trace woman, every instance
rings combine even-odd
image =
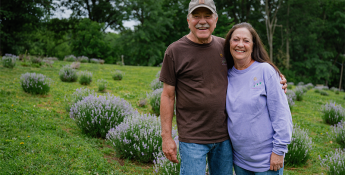
[[[283,174],[283,168],[284,156],[287,151],[287,146],[290,142],[292,134],[292,119],[287,100],[279,80],[279,70],[270,60],[257,33],[249,23],[241,23],[232,27],[227,35],[224,47],[224,51],[228,66],[228,85],[226,103],[226,108],[228,115],[228,130],[233,146],[234,164],[234,168],[237,175],[250,174],[260,175],[263,174]]]

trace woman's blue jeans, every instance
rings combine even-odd
[[[206,155],[208,160],[209,171],[211,175],[233,175],[233,161],[232,146],[230,140],[227,140],[222,142],[209,144],[199,144],[191,143],[179,142],[179,148],[181,160],[180,175],[205,175],[206,165]]]
[[[277,171],[274,171],[270,170],[263,172],[254,172],[246,170],[234,164],[234,168],[236,175],[283,175],[283,169],[285,168],[281,168]]]

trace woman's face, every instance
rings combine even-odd
[[[238,61],[246,59],[251,59],[251,54],[253,50],[253,43],[252,36],[250,32],[247,28],[238,28],[233,32],[231,37],[230,40],[230,52],[235,62],[236,60]]]

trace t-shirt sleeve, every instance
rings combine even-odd
[[[286,96],[282,88],[282,84],[280,84],[280,78],[277,72],[272,68],[268,71],[270,76],[267,77],[266,89],[267,95],[267,105],[270,117],[274,131],[273,139],[273,152],[279,155],[284,155],[288,150],[287,145],[291,142],[292,132],[292,119],[291,114],[287,100]]]
[[[176,79],[175,66],[174,61],[166,52],[165,54],[161,71],[160,75],[159,80],[169,85],[174,86],[176,85]]]

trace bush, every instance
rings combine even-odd
[[[43,60],[38,57],[33,56],[31,57],[30,58],[31,63],[36,64],[41,64],[42,61]]]
[[[161,96],[163,89],[161,88],[159,89],[157,89],[153,91],[150,95],[148,95],[149,102],[151,106],[154,113],[158,115],[160,115],[160,106]]]
[[[99,59],[93,58],[91,58],[90,61],[90,63],[94,63],[98,64],[99,63]]]
[[[48,78],[42,74],[30,73],[24,73],[26,74],[22,74],[20,79],[21,85],[24,91],[28,93],[37,94],[46,94],[48,93],[50,89],[51,80],[52,79]]]
[[[320,93],[321,92],[320,89],[315,89],[314,93],[315,92],[316,93]]]
[[[112,78],[115,80],[122,80],[124,73],[123,72],[119,70],[115,70],[112,74]]]
[[[294,91],[296,96],[296,100],[298,101],[302,101],[303,99],[304,90],[303,87],[299,86],[297,86]]]
[[[336,94],[338,95],[340,93],[339,90],[336,90],[335,93]]]
[[[158,154],[161,150],[162,141],[161,134],[161,127],[160,118],[154,115],[142,114],[134,114],[134,115],[125,119],[123,123],[112,129],[111,129],[107,135],[107,139],[112,142],[117,153],[119,153],[122,158],[134,159],[140,162],[151,162],[155,159],[154,155]],[[173,128],[173,138],[177,139],[177,132]]]
[[[82,71],[78,73],[79,79],[79,83],[82,85],[89,85],[92,81],[92,73],[88,71]]]
[[[104,64],[105,61],[100,59],[99,62],[100,64]]]
[[[341,121],[343,122],[340,122],[337,124],[333,126],[333,133],[337,142],[341,145],[342,148],[345,148],[345,121]]]
[[[80,67],[80,62],[73,62],[70,67],[74,69],[79,69]]]
[[[294,91],[290,90],[287,90],[286,96],[287,96],[288,103],[291,111],[291,109],[292,109],[295,103],[294,104],[294,100],[296,100],[296,96]]]
[[[304,82],[300,82],[296,85],[301,86],[305,85],[304,84]]]
[[[85,56],[81,56],[77,58],[78,61],[82,63],[88,63],[89,59],[89,58]]]
[[[69,56],[65,56],[64,61],[75,62],[77,60],[75,56],[73,55],[67,55]]]
[[[18,56],[10,54],[5,54],[2,58],[2,63],[4,67],[11,68],[15,67],[17,59],[19,59]]]
[[[309,83],[304,86],[309,90],[313,88],[315,86],[311,83]]]
[[[163,83],[161,81],[160,82],[158,78],[154,79],[151,83],[151,87],[153,91],[154,90],[158,89],[163,88]]]
[[[329,94],[325,91],[320,91],[320,94],[324,96],[329,96]]]
[[[312,148],[312,141],[309,137],[306,130],[301,129],[299,126],[295,125],[293,129],[291,142],[288,146],[288,151],[285,156],[285,163],[289,165],[293,165],[296,166],[301,165],[306,163],[310,156],[309,154]]]
[[[147,104],[148,103],[146,99],[140,99],[138,103],[138,106],[141,107],[145,107]]]
[[[334,92],[338,90],[338,88],[334,87],[330,87],[332,88],[328,89]]]
[[[328,102],[330,103],[326,103],[322,108],[322,112],[324,113],[323,118],[324,122],[332,125],[336,124],[343,120],[345,117],[344,109],[340,106],[342,105],[338,105],[334,102]]]
[[[93,94],[86,97],[72,105],[70,112],[70,117],[76,121],[77,126],[81,129],[83,133],[95,137],[100,137],[105,138],[108,131],[112,128],[114,128],[122,122],[127,116],[131,116],[135,113],[132,107],[128,102],[121,98],[108,94],[105,96],[101,95],[97,97],[97,94]]]
[[[76,103],[86,97],[90,95],[98,95],[93,91],[95,90],[91,90],[87,88],[79,88],[71,95],[72,99],[70,100],[67,99],[65,95],[64,103],[65,101],[65,108],[67,112],[70,112],[71,106],[72,104]]]
[[[107,85],[107,81],[103,79],[99,79],[98,81],[97,79],[98,91],[103,92],[106,90]]]
[[[61,81],[66,82],[73,82],[77,81],[78,77],[76,70],[75,70],[69,65],[65,65],[67,66],[62,67],[59,72],[59,76],[61,80]]]
[[[51,65],[55,62],[53,60],[45,59],[43,59],[42,62],[49,66],[53,66]]]
[[[326,174],[335,175],[344,175],[345,173],[345,152],[339,149],[340,150],[336,149],[334,153],[332,151],[330,154],[326,155],[326,158],[322,160],[319,154],[319,158],[321,161],[321,166],[325,167],[328,169],[328,173]]]

